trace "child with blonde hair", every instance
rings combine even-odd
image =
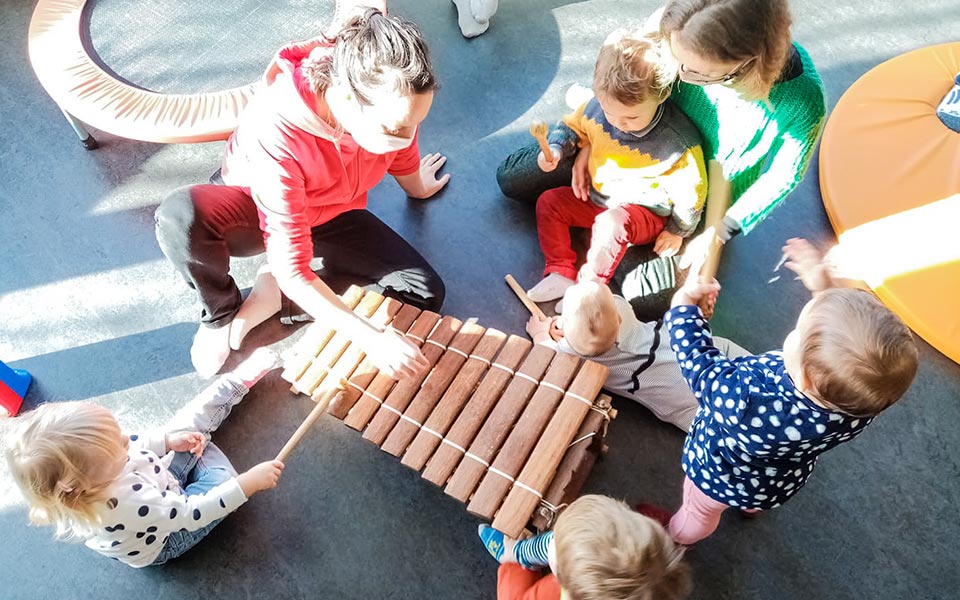
[[[570,600],[677,600],[687,597],[692,587],[688,565],[682,561],[683,549],[673,542],[660,523],[633,511],[624,502],[600,495],[587,495],[576,500],[560,514],[554,530],[523,540],[513,540],[487,525],[480,525],[479,534],[487,549],[501,564],[498,573],[498,600],[556,600],[563,598]],[[534,570],[548,565],[553,573],[545,576]]]
[[[716,280],[697,282],[692,278],[674,296],[672,309],[665,315],[671,345],[685,378],[700,404],[684,446],[682,464],[685,474],[683,504],[668,524],[670,533],[678,543],[690,545],[710,535],[717,528],[722,513],[730,506],[751,512],[779,507],[804,486],[822,453],[859,435],[883,411],[899,400],[911,384],[918,368],[918,353],[913,335],[903,322],[866,290],[836,287],[819,252],[803,239],[790,239],[784,248],[788,268],[796,272],[814,296],[801,311],[796,325],[784,341],[783,351],[731,358],[718,349],[697,304],[703,297],[716,296],[720,288]]]
[[[620,30],[610,35],[600,50],[594,71],[594,97],[582,105],[551,134],[551,156],[539,155],[538,163],[543,172],[553,171],[563,159],[575,154],[588,165],[589,182],[575,175],[572,185],[546,190],[537,201],[538,234],[546,262],[543,280],[527,292],[536,303],[558,299],[578,278],[608,283],[629,245],[655,243],[654,250],[662,256],[673,256],[680,248],[683,238],[690,236],[698,225],[706,195],[706,176],[699,132],[679,109],[667,101],[677,68],[659,34],[638,34]],[[585,264],[577,274],[569,227],[592,227],[592,237]]]
[[[636,318],[630,304],[623,298],[612,293],[607,285],[591,281],[582,281],[566,289],[563,315],[542,320],[532,316],[528,322],[527,330],[535,343],[547,345],[559,351],[575,354],[607,366],[609,374],[604,387],[606,391],[635,401],[651,410],[658,419],[675,425],[686,433],[692,423],[698,408],[697,401],[682,375],[673,351],[667,341],[662,321],[642,322]],[[729,340],[716,337],[716,342],[731,357],[749,353]],[[564,336],[556,342],[550,335],[551,325]]]
[[[208,438],[255,383],[278,364],[276,353],[261,347],[233,371],[222,376],[178,412],[165,427],[142,435],[125,435],[109,410],[89,402],[48,403],[13,420],[12,440],[5,453],[9,468],[29,507],[31,523],[55,526],[57,538],[83,540],[88,548],[134,567],[162,564],[185,553],[255,492],[275,487],[284,465],[278,461],[266,461],[238,475],[230,461]]]

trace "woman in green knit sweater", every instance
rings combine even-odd
[[[740,233],[748,234],[801,182],[823,126],[826,111],[822,83],[807,52],[790,40],[791,18],[787,0],[669,0],[659,16],[659,27],[680,66],[680,80],[675,86],[670,100],[680,106],[702,133],[705,159],[718,162],[725,181],[710,180],[710,186],[729,186],[731,204],[718,228],[710,228],[689,242],[679,265],[685,266],[702,255],[715,238],[723,242]],[[620,286],[640,318],[659,318],[680,278],[676,260],[658,257],[648,248],[635,248],[628,254],[612,284]],[[498,181],[504,194],[515,199],[534,201],[545,190],[560,185],[558,177],[583,186],[584,170],[574,162],[567,164],[568,172],[543,174],[536,167],[536,150],[531,166],[527,147],[508,157],[498,170]]]

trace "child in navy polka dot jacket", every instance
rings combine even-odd
[[[788,268],[796,272],[814,296],[801,312],[794,330],[785,338],[783,351],[733,358],[725,357],[714,345],[710,330],[697,305],[703,297],[714,302],[720,286],[716,281],[691,281],[678,291],[665,318],[669,328],[669,338],[683,374],[700,405],[685,443],[682,463],[685,474],[683,504],[669,522],[669,532],[678,543],[690,545],[710,535],[718,526],[721,514],[728,506],[751,512],[777,507],[794,495],[807,482],[820,454],[859,435],[875,416],[898,400],[909,388],[917,369],[917,349],[911,333],[902,321],[867,291],[836,287],[819,252],[805,240],[791,239],[784,248]]]
[[[17,418],[7,453],[8,465],[30,508],[31,522],[55,526],[58,538],[80,540],[95,551],[135,567],[163,563],[188,551],[226,516],[256,492],[275,487],[284,465],[278,461],[262,462],[239,476],[223,453],[207,439],[254,384],[277,365],[277,355],[261,347],[233,371],[222,376],[187,405],[180,409],[166,426],[143,435],[124,435],[109,410],[88,402],[48,403]]]

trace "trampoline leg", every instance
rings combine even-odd
[[[85,149],[89,150],[93,150],[97,148],[98,144],[94,137],[87,131],[83,123],[61,108],[63,114],[78,136]]]

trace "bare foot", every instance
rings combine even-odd
[[[230,327],[229,342],[229,347],[235,350],[239,349],[245,336],[257,326],[277,313],[281,308],[281,295],[279,287],[274,277],[266,266],[260,269],[251,292],[241,306]]]
[[[194,338],[191,350],[191,359],[194,367],[198,373],[204,377],[211,377],[216,374],[223,365],[230,353],[229,339],[230,325],[217,328],[212,328],[201,324]]]

